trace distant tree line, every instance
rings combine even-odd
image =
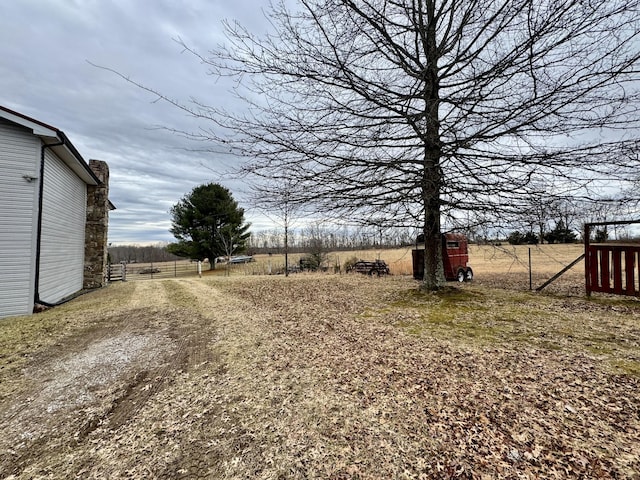
[[[161,244],[142,246],[132,245],[109,246],[108,250],[109,262],[113,264],[124,262],[129,263],[142,263],[163,262],[180,260],[180,257],[172,254],[167,250],[167,245]]]
[[[381,231],[371,228],[352,229],[342,228],[332,228],[328,226],[313,225],[302,229],[289,231],[289,252],[294,253],[307,253],[319,251],[362,250],[373,248],[394,248],[410,245],[415,241],[416,231],[405,229],[394,230],[390,229]],[[166,244],[146,245],[148,246],[127,245],[110,246],[108,250],[110,263],[141,263],[164,262],[184,259],[171,253]],[[284,234],[279,228],[252,233],[247,240],[247,253],[253,254],[270,253],[278,254],[283,252],[284,244]]]
[[[547,243],[573,243],[577,241],[578,235],[573,231],[565,226],[563,222],[559,221],[554,229],[543,235],[543,240]],[[507,238],[508,242],[513,245],[528,244],[536,244],[540,243],[540,238],[530,231],[525,233],[514,231]]]
[[[314,252],[320,249],[324,251],[357,250],[373,248],[394,248],[410,245],[415,241],[417,230],[403,229],[395,229],[378,230],[371,228],[350,229],[346,228],[334,228],[327,226],[313,225],[302,229],[289,231],[289,252],[294,253],[305,253]],[[179,260],[184,258],[170,253],[167,244],[146,245],[148,246],[127,245],[110,246],[108,250],[110,263],[139,263],[162,262]],[[256,232],[252,232],[246,243],[246,249],[248,254],[275,253],[282,253],[284,246],[284,236],[281,229],[273,229]]]
[[[306,253],[317,250],[320,244],[324,250],[334,251],[357,250],[375,248],[395,248],[413,244],[418,233],[417,229],[410,229],[400,228],[396,229],[368,227],[353,228],[347,227],[332,227],[328,225],[315,224],[299,229],[289,229],[287,236],[289,253]],[[247,250],[252,253],[282,253],[285,243],[284,233],[282,229],[273,229],[252,233],[247,242]]]
[[[640,217],[636,202],[625,202],[623,198],[614,198],[596,203],[573,198],[558,199],[541,195],[531,197],[529,206],[511,218],[504,218],[500,223],[492,219],[485,223],[494,227],[483,229],[482,222],[478,222],[479,227],[468,229],[467,235],[479,243],[487,239],[505,239],[512,244],[565,243],[571,243],[583,240],[584,225],[588,223],[635,219]],[[591,240],[598,242],[616,239],[627,240],[633,236],[633,231],[627,225],[620,225],[594,229]]]
[[[478,216],[471,218],[460,218],[458,223],[447,225],[447,229],[465,234],[471,242],[481,244],[507,241],[512,244],[571,243],[582,240],[584,223],[611,221],[617,219],[640,218],[636,209],[626,208],[622,202],[614,201],[601,203],[596,206],[590,203],[569,199],[561,200],[541,196],[531,199],[530,207],[513,218],[505,218],[501,226],[495,219],[485,222]],[[355,227],[322,222],[316,222],[300,228],[287,227],[288,253],[306,253],[356,250],[397,248],[414,245],[419,228],[368,226]],[[126,245],[109,247],[109,255],[111,263],[128,262],[146,263],[173,261],[181,258],[170,253],[165,244],[144,246]],[[246,254],[284,254],[285,241],[283,228],[275,228],[254,232],[246,239]],[[632,234],[627,226],[611,226],[594,229],[592,241],[631,240]]]

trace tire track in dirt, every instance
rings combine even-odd
[[[173,382],[176,374],[194,369],[217,359],[209,347],[215,339],[215,328],[212,327],[211,322],[200,314],[199,309],[193,309],[188,306],[197,304],[197,298],[190,294],[191,283],[185,288],[180,280],[165,280],[155,287],[161,287],[163,298],[167,305],[171,305],[170,309],[172,317],[172,336],[175,340],[175,348],[162,367],[138,376],[132,380],[126,393],[122,396],[109,414],[108,424],[110,429],[115,430],[135,416],[151,397]]]
[[[153,370],[141,372],[131,379],[126,390],[100,422],[92,426],[86,433],[89,442],[99,441],[107,436],[118,435],[142,424],[143,428],[147,421],[139,420],[144,410],[157,408],[159,394],[204,367],[215,374],[224,374],[224,366],[220,361],[220,355],[211,348],[217,341],[217,328],[214,318],[204,316],[198,304],[198,295],[194,296],[192,291],[194,284],[177,280],[166,280],[156,283],[155,288],[161,290],[165,304],[162,311],[169,316],[172,327],[171,332],[175,347],[162,366]],[[201,455],[196,455],[190,472],[201,472],[210,471],[209,456],[203,450]],[[180,469],[171,463],[159,471],[158,478],[180,478]],[[90,471],[93,467],[93,461],[90,457],[78,464],[78,470],[86,469]],[[199,447],[190,443],[190,451]],[[202,292],[211,295],[212,291]]]
[[[225,470],[221,460],[226,447],[243,450],[250,441],[251,433],[244,430],[238,417],[237,408],[242,399],[227,389],[237,381],[235,372],[226,373],[230,355],[246,356],[245,348],[237,349],[236,342],[249,330],[258,335],[257,327],[252,326],[255,320],[245,306],[227,298],[212,284],[203,280],[179,280],[163,281],[158,287],[164,288],[168,302],[180,312],[181,324],[175,331],[184,337],[175,353],[173,374],[170,387],[158,389],[157,394],[144,402],[137,402],[141,395],[135,392],[145,386],[142,382],[122,404],[136,403],[136,410],[125,407],[129,412],[123,416],[124,421],[116,428],[112,417],[90,434],[86,444],[92,450],[81,454],[83,467],[74,471],[76,475],[90,473],[95,477],[116,477],[126,471],[128,478],[219,478]],[[118,462],[123,452],[129,452],[127,458]],[[137,453],[141,448],[144,453],[144,459]],[[94,460],[98,458],[102,460],[98,465]]]
[[[127,472],[127,477],[186,478],[222,477],[227,452],[260,451],[255,439],[258,434],[243,424],[238,408],[239,404],[254,409],[262,393],[270,393],[268,385],[251,393],[250,388],[259,387],[255,378],[268,355],[265,349],[271,338],[279,334],[271,328],[264,328],[270,313],[243,298],[235,298],[205,278],[136,282],[130,301],[118,307],[105,325],[88,335],[79,337],[74,348],[67,349],[65,356],[55,352],[49,356],[46,365],[81,356],[93,347],[111,347],[132,338],[147,340],[141,348],[155,355],[144,361],[132,355],[126,369],[122,367],[108,388],[94,390],[95,399],[84,404],[80,410],[62,409],[51,413],[51,425],[57,428],[57,436],[49,431],[4,462],[0,459],[0,471],[22,478],[44,476],[53,471],[64,477],[118,477]],[[56,372],[51,369],[50,378],[41,375],[35,382],[45,384],[55,378]],[[137,452],[141,447],[146,452],[143,458]],[[232,371],[227,373],[227,365],[233,365]],[[153,473],[143,475],[144,468]],[[246,390],[238,387],[246,383]]]
[[[95,322],[90,328],[76,332],[39,354],[23,369],[22,376],[27,387],[13,397],[11,403],[0,407],[0,475],[18,475],[29,465],[57,450],[80,444],[93,430],[113,416],[115,423],[122,423],[128,414],[127,401],[143,382],[143,394],[135,401],[145,401],[166,384],[164,380],[174,363],[171,358],[178,356],[185,342],[176,331],[177,321],[163,290],[143,282],[130,285],[134,291],[129,302],[121,304]]]

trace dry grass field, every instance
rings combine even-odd
[[[515,246],[505,244],[499,246],[485,245],[481,246],[470,245],[470,263],[479,274],[512,274],[519,275],[526,274],[528,282],[528,257],[530,249],[534,276],[541,278],[554,274],[579,256],[583,251],[583,244]],[[392,249],[377,249],[331,252],[327,254],[329,265],[341,267],[351,258],[367,260],[383,259],[387,262],[393,275],[412,275],[411,247]],[[260,255],[253,256],[256,261],[251,263],[231,265],[230,269],[231,275],[253,275],[274,274],[284,271],[284,254]],[[161,273],[153,277],[169,278],[189,273],[193,275],[197,269],[197,265],[187,260],[180,260],[176,262],[130,264],[135,279],[150,278],[150,275],[136,275],[140,271],[152,266],[160,269]],[[289,265],[297,265],[303,254],[289,254]],[[217,265],[217,275],[226,275],[226,264]],[[208,263],[203,263],[203,270],[208,270]],[[576,272],[582,268],[581,263],[575,267]],[[333,272],[335,268],[329,268]]]
[[[238,267],[230,278],[216,274],[113,284],[38,315],[0,320],[0,479],[73,478],[351,479],[640,478],[640,303],[637,299],[582,295],[580,265],[543,293],[528,292],[527,249],[482,248],[471,252],[477,282],[452,285],[437,294],[420,292],[410,276],[372,277],[334,274],[252,275]],[[532,252],[535,283],[549,277],[580,254],[580,249],[543,246]],[[381,258],[400,266],[403,256],[381,251]]]
[[[528,290],[530,286],[529,271],[529,254],[531,258],[531,287],[535,289],[576,259],[584,252],[583,244],[514,246],[506,244],[501,246],[485,245],[481,246],[471,245],[469,250],[470,264],[474,271],[476,283],[511,289]],[[329,274],[343,268],[345,262],[353,259],[374,260],[379,259],[385,260],[389,266],[392,275],[412,276],[412,260],[411,247],[388,250],[365,250],[332,252],[328,254]],[[267,275],[284,271],[284,254],[279,254],[254,256],[255,262],[230,266],[229,273],[224,265],[220,265],[215,272],[205,272],[206,275]],[[584,292],[584,263],[580,262],[558,280],[547,287],[546,291],[581,296]],[[290,254],[289,259],[290,265],[297,265],[302,254]],[[172,276],[173,263],[161,268]]]

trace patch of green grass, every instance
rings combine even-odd
[[[7,319],[3,319],[0,323],[0,358],[2,362],[2,368],[17,367],[24,363],[30,353],[43,346],[54,342],[54,332],[66,329],[71,319],[58,315],[41,315],[12,317]]]
[[[384,310],[383,314],[400,318],[396,325],[412,335],[434,335],[439,337],[488,344],[517,344],[536,345],[549,350],[561,350],[571,344],[592,353],[612,354],[620,340],[613,333],[587,333],[582,324],[576,324],[572,310],[564,305],[556,306],[557,300],[526,292],[516,292],[465,286],[461,288],[451,287],[435,293],[408,290],[400,293]]]
[[[581,336],[585,342],[592,342],[597,345],[601,344],[606,345],[617,344],[621,343],[621,339],[616,335],[612,333],[606,332],[602,332],[594,334],[588,335],[583,331]]]
[[[636,297],[618,296],[601,296],[596,295],[589,297],[585,297],[588,302],[600,305],[614,307],[626,307],[636,309],[640,309],[640,298]]]
[[[596,356],[616,372],[636,376],[640,375],[640,362],[636,361],[638,348],[638,331],[632,319],[639,303],[637,299],[587,299],[545,296],[527,292],[517,292],[466,285],[460,288],[453,287],[434,293],[411,290],[401,292],[384,307],[381,314],[389,318],[399,318],[393,324],[412,336],[427,336],[479,346],[498,345],[509,348],[518,348],[523,345],[550,351],[581,352]],[[621,317],[620,312],[632,316]]]
[[[539,340],[535,343],[546,350],[556,351],[560,351],[564,348],[560,344],[551,340],[545,340]]]
[[[517,324],[521,323],[521,319],[517,316],[515,315],[511,317],[510,317],[498,315],[493,319],[493,321],[503,323],[508,323]]]
[[[607,346],[596,344],[587,344],[586,346],[585,344],[585,349],[591,353],[597,355],[611,355],[616,351],[608,346]]]
[[[197,304],[198,300],[187,288],[186,286],[174,280],[163,280],[161,284],[171,304],[178,307],[185,307],[187,308],[192,307]]]
[[[398,314],[401,320],[396,324],[408,333],[417,336],[429,334],[447,338],[470,339],[484,343],[491,343],[502,337],[511,328],[510,324],[519,325],[519,319],[508,315],[502,310],[500,317],[493,317],[486,293],[478,290],[449,287],[437,292],[427,292],[416,290],[409,290],[401,292],[382,312],[391,316]],[[408,319],[400,313],[404,312],[411,312]]]
[[[621,373],[633,376],[640,377],[640,362],[634,360],[624,359],[615,359],[611,361],[611,364],[615,370]]]
[[[400,308],[404,307],[411,308],[439,305],[455,306],[468,305],[469,303],[478,304],[484,300],[484,294],[481,292],[453,287],[448,287],[435,292],[423,291],[416,289],[404,290],[398,293],[395,300],[389,303],[390,306]]]

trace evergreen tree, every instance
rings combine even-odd
[[[577,237],[576,233],[566,227],[565,223],[563,221],[559,221],[554,229],[546,235],[545,234],[545,239],[550,243],[572,243],[576,241]]]
[[[202,260],[207,257],[210,261],[211,269],[215,269],[215,259],[220,256],[227,256],[244,251],[246,241],[250,235],[248,231],[250,225],[244,222],[244,209],[240,208],[228,189],[216,183],[210,183],[195,187],[190,194],[184,196],[170,211],[172,218],[172,227],[170,231],[178,241],[169,245],[168,250],[175,255]]]

